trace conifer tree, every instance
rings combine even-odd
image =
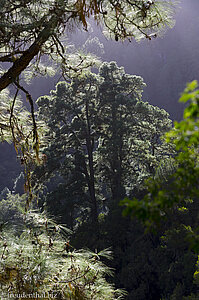
[[[125,74],[124,69],[117,66],[115,62],[102,64],[97,75],[91,73],[82,78],[74,79],[72,83],[60,82],[50,96],[43,96],[37,100],[40,118],[46,121],[49,129],[50,142],[44,153],[47,157],[46,166],[40,168],[39,182],[49,179],[51,175],[59,174],[67,187],[68,192],[71,196],[75,193],[78,198],[89,199],[92,218],[97,221],[97,216],[103,208],[102,198],[108,198],[117,201],[122,199],[125,195],[131,193],[136,188],[141,189],[144,179],[154,172],[155,167],[162,158],[171,156],[171,150],[167,144],[161,142],[161,135],[171,128],[171,122],[166,112],[141,100],[142,89],[144,85],[142,77]],[[79,185],[76,191],[71,189],[78,180]]]
[[[84,1],[78,0],[71,1],[63,0],[55,0],[51,1],[43,0],[26,0],[22,1],[14,0],[6,1],[2,0],[0,3],[1,7],[0,16],[0,92],[7,88],[10,84],[16,88],[16,92],[13,98],[13,108],[17,94],[22,93],[26,98],[30,105],[32,120],[33,133],[32,138],[32,144],[27,146],[33,146],[38,160],[41,137],[39,135],[34,109],[34,102],[27,88],[24,87],[23,80],[33,78],[36,76],[45,76],[50,73],[55,74],[54,70],[58,69],[64,78],[77,76],[81,75],[84,70],[94,65],[96,61],[93,56],[80,53],[74,53],[74,49],[68,46],[66,39],[68,32],[80,28],[87,30],[89,17],[93,17],[97,22],[103,26],[105,34],[116,40],[134,38],[138,40],[144,37],[150,39],[159,35],[169,26],[174,26],[173,16],[175,9],[175,1],[166,1],[162,2],[139,0],[141,1],[123,1],[121,2],[109,0],[92,1],[88,0]],[[19,128],[18,123],[6,124],[4,122],[0,124],[2,138],[9,130],[9,134],[14,127]],[[0,105],[4,107],[4,100]],[[19,145],[19,151],[24,151],[22,150]]]

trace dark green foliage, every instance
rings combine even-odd
[[[168,178],[168,182],[165,186],[165,182],[161,180],[159,181],[150,178],[146,185],[148,192],[142,200],[142,201],[136,199],[132,200],[126,199],[121,203],[127,206],[123,214],[134,214],[149,226],[154,222],[161,220],[163,215],[170,209],[177,205],[186,206],[190,201],[197,201],[199,196],[198,187],[199,170],[198,157],[199,132],[198,129],[199,123],[198,119],[199,115],[199,90],[197,90],[197,82],[194,81],[188,85],[180,99],[181,102],[186,102],[190,99],[190,102],[184,112],[184,120],[179,123],[175,122],[174,129],[167,133],[167,140],[174,144],[178,153],[175,159],[174,165],[176,166],[176,170]]]
[[[141,101],[141,89],[135,87],[139,82],[143,84],[139,77],[127,75],[113,63],[103,64],[98,75],[90,74],[69,84],[59,83],[56,90],[51,92],[51,96],[43,96],[38,101],[41,116],[48,122],[49,134],[54,139],[44,151],[48,158],[45,167],[37,170],[41,180],[51,180],[48,189],[52,191],[46,195],[46,204],[50,210],[61,217],[62,221],[70,225],[75,231],[72,237],[73,245],[78,248],[87,247],[93,250],[112,246],[114,259],[110,264],[115,270],[115,278],[109,280],[128,291],[127,299],[178,299],[196,292],[196,286],[193,282],[193,278],[197,256],[190,248],[190,240],[185,237],[192,234],[189,224],[195,225],[197,221],[198,207],[196,202],[187,202],[185,207],[173,207],[172,203],[167,204],[168,210],[159,211],[159,207],[154,204],[154,214],[146,210],[147,204],[141,201],[146,192],[143,180],[153,174],[151,181],[156,183],[155,187],[163,186],[165,190],[174,183],[170,178],[174,175],[178,167],[175,157],[178,153],[173,150],[173,143],[167,144],[160,136],[169,129],[171,123],[166,112]],[[147,224],[152,224],[156,220],[160,222],[160,227],[156,229],[156,233],[145,232],[145,228],[136,220],[125,219],[121,217],[121,208],[118,208],[118,202],[122,196],[133,193],[139,200],[133,204],[139,213],[138,217],[145,218]],[[92,149],[95,193],[97,197],[98,213],[98,226],[90,222],[89,212],[91,209],[88,179],[85,175],[86,171],[90,175],[88,140],[94,145]],[[131,83],[135,83],[133,90]],[[163,216],[167,217],[163,222]]]
[[[51,193],[46,196],[48,207],[62,217],[62,221],[74,228],[75,222],[91,210],[91,218],[96,219],[98,214],[107,212],[112,200],[117,202],[126,195],[130,195],[135,190],[141,189],[145,178],[154,173],[159,161],[170,156],[172,151],[169,145],[161,141],[161,136],[171,128],[171,122],[166,112],[141,100],[142,89],[144,85],[142,77],[125,74],[124,69],[117,66],[115,62],[101,64],[98,75],[91,73],[81,78],[75,79],[70,83],[61,82],[57,85],[56,90],[51,92],[51,96],[43,96],[37,100],[40,117],[47,122],[49,129],[48,133],[50,141],[44,152],[47,157],[46,164],[36,171],[39,183],[56,176],[55,182],[51,181]],[[63,209],[68,209],[64,217]],[[58,187],[53,187],[58,183],[62,184]],[[74,219],[72,222],[71,215]]]
[[[150,232],[146,233],[144,227],[136,220],[131,220],[130,217],[121,218],[122,208],[115,207],[111,207],[108,216],[101,220],[100,225],[100,238],[94,238],[94,230],[88,224],[80,227],[72,238],[74,244],[78,247],[88,245],[91,249],[107,247],[108,245],[112,245],[114,259],[108,264],[115,269],[114,284],[120,288],[124,288],[128,293],[127,299],[131,300],[144,299],[170,299],[173,294],[181,287],[181,292],[183,296],[187,296],[196,291],[197,287],[193,282],[193,277],[196,267],[197,256],[190,248],[190,244],[186,237],[188,230],[185,225],[181,225],[182,221],[187,225],[192,217],[192,223],[198,213],[198,208],[194,207],[189,213],[185,214],[184,212],[174,211],[172,214],[168,215],[167,222],[165,222],[157,229],[155,233]],[[112,282],[114,279],[108,279]]]
[[[57,224],[45,214],[31,211],[24,213],[26,196],[20,197],[11,193],[4,189],[1,195],[0,208],[0,253],[0,287],[2,293],[13,293],[56,292],[58,299],[121,299],[123,292],[114,289],[105,278],[128,291],[127,299],[135,300],[178,299],[196,297],[197,291],[192,279],[195,268],[196,256],[189,247],[197,251],[198,200],[198,91],[193,90],[197,87],[195,82],[188,86],[181,100],[186,101],[192,99],[191,103],[185,111],[185,120],[175,125],[175,129],[169,134],[170,144],[162,140],[162,135],[172,127],[167,112],[140,100],[144,84],[141,77],[128,75],[113,62],[102,64],[97,75],[92,73],[87,69],[95,63],[89,56],[68,54],[60,38],[64,32],[81,23],[87,30],[87,19],[93,14],[95,19],[104,24],[109,35],[116,40],[145,37],[150,39],[166,26],[172,24],[172,1],[120,1],[78,1],[74,3],[62,0],[52,1],[41,0],[37,1],[0,1],[4,18],[0,25],[0,47],[2,51],[0,61],[9,63],[11,68],[2,73],[0,80],[0,91],[11,83],[15,83],[16,91],[14,101],[10,101],[7,91],[1,94],[1,140],[14,140],[15,147],[25,167],[26,177],[25,188],[32,197],[32,183],[38,198],[38,203],[58,217],[74,231],[73,237],[63,226]],[[74,77],[70,84],[66,81],[58,84],[50,96],[43,96],[38,100],[39,116],[36,125],[32,99],[30,95],[19,83],[19,76],[26,69],[30,76],[42,73],[40,57],[45,53],[62,68],[64,78]],[[160,226],[156,234],[147,232],[137,219],[132,222],[130,218],[122,219],[118,201],[127,196],[123,203],[127,205],[126,212],[134,214],[149,226],[159,221]],[[111,271],[101,260],[101,256],[106,263],[111,254],[109,250],[97,251],[109,247],[113,248],[114,259],[110,265],[116,270],[115,279],[110,279]],[[17,95],[19,90],[24,92],[31,106],[31,115],[22,107]],[[82,250],[76,251],[69,241],[70,236],[76,247],[89,247],[96,252]],[[48,143],[39,143],[38,128],[45,134]],[[44,164],[37,167],[31,182],[31,172],[34,160]],[[195,283],[198,284],[199,272],[195,271]],[[28,64],[36,57],[35,63],[27,70]],[[148,188],[143,183],[149,176]],[[45,68],[42,74],[47,74],[50,68]],[[180,153],[173,152],[173,144]],[[39,150],[43,150],[43,154],[39,156]],[[45,128],[43,121],[49,127]],[[135,196],[133,201],[128,199]]]
[[[147,189],[146,195],[141,199],[134,198],[134,200],[125,199],[122,204],[126,205],[124,214],[132,214],[138,217],[148,227],[155,224],[163,222],[163,218],[168,221],[168,216],[171,223],[170,228],[166,230],[162,238],[162,248],[169,254],[170,260],[165,263],[170,265],[169,271],[174,281],[174,287],[172,281],[168,280],[168,287],[164,282],[164,295],[163,299],[167,299],[168,291],[174,290],[170,295],[171,299],[194,299],[198,296],[196,287],[192,284],[192,289],[187,289],[187,282],[190,282],[194,272],[194,262],[196,258],[194,252],[198,254],[198,198],[199,200],[198,185],[199,172],[198,163],[198,147],[199,141],[198,136],[199,98],[198,82],[194,81],[188,85],[180,99],[181,102],[189,102],[184,112],[184,118],[180,123],[175,122],[174,129],[167,133],[167,140],[175,145],[177,152],[174,162],[174,168],[166,178],[152,179],[148,180],[146,187]],[[195,283],[198,284],[198,271],[194,273]],[[192,296],[188,296],[192,291]]]
[[[94,290],[100,283],[105,294],[92,294],[92,298],[108,297],[113,300],[117,296],[110,285],[104,280],[105,270],[96,279],[95,267],[100,268],[102,264],[91,267],[94,273],[87,276],[87,267],[94,261],[98,254],[72,250],[71,244],[77,248],[89,247],[100,254],[100,250],[111,246],[113,251],[113,260],[109,263],[105,257],[103,261],[115,270],[114,278],[106,275],[109,282],[113,283],[119,288],[124,288],[128,293],[125,299],[134,300],[184,299],[197,295],[198,274],[196,267],[197,256],[191,249],[197,250],[197,232],[193,229],[198,226],[198,202],[194,188],[192,198],[188,197],[191,185],[187,185],[187,177],[176,186],[174,180],[176,172],[186,177],[186,171],[190,171],[197,166],[197,153],[192,147],[187,153],[184,147],[183,160],[179,163],[173,155],[182,160],[182,153],[173,151],[173,143],[167,144],[160,136],[169,129],[171,123],[166,112],[141,101],[141,89],[143,82],[140,77],[128,75],[114,63],[102,65],[99,75],[91,74],[73,81],[71,84],[58,83],[56,91],[52,91],[51,96],[43,96],[38,101],[41,116],[48,126],[48,147],[44,148],[43,157],[44,165],[37,168],[34,174],[36,188],[41,195],[39,202],[58,217],[74,231],[69,245],[70,249],[63,258],[60,254],[69,236],[54,236],[53,226],[58,226],[43,215],[34,214],[26,228],[31,228],[30,235],[26,230],[21,234],[25,222],[18,211],[18,202],[22,198],[9,194],[8,200],[2,200],[2,226],[6,225],[7,216],[12,217],[12,225],[17,222],[19,226],[14,226],[12,232],[5,231],[5,239],[13,240],[17,235],[18,239],[13,245],[24,248],[23,256],[25,263],[19,274],[24,287],[27,269],[30,268],[33,275],[41,282],[45,277],[54,276],[54,267],[68,259],[70,251],[73,259],[75,276],[85,277],[88,284],[83,292],[79,281],[74,286],[72,277],[66,293],[75,299],[87,299],[90,295],[89,284],[93,284]],[[154,177],[149,181],[155,183],[151,188],[152,194],[156,195],[156,188],[160,187],[171,194],[171,187],[179,188],[185,186],[183,203],[173,206],[174,201],[167,203],[163,193],[158,194],[164,199],[164,203],[141,202],[147,191],[143,180],[151,175]],[[121,217],[122,208],[117,206],[122,195],[133,194],[138,200],[133,202],[134,210],[141,219],[145,219],[145,224],[150,225],[159,220],[160,226],[155,233],[148,231],[146,234],[144,226],[137,220]],[[4,277],[0,277],[6,290],[11,281],[17,282],[16,275],[18,271],[7,265],[6,261]],[[94,181],[94,189],[97,202],[97,224],[91,219],[92,207],[90,187],[92,177]],[[62,273],[56,274],[58,281],[56,287],[61,297],[66,297],[63,290]],[[27,292],[35,291],[35,282],[29,280],[30,285],[23,289]],[[14,246],[10,252],[19,266],[21,260],[14,251]],[[70,266],[67,261],[63,272],[70,278]],[[34,252],[34,245],[41,246],[44,252]],[[27,254],[34,258],[34,269],[31,261],[27,264]],[[42,259],[42,273],[37,264],[38,259]],[[80,261],[82,269],[76,268],[76,259]],[[49,250],[51,263],[46,260],[46,254]],[[46,184],[46,190],[42,194],[41,186]],[[195,179],[194,175],[188,184],[193,184]],[[43,282],[42,290],[49,291]],[[8,208],[3,207],[9,202]],[[176,138],[179,141],[180,132]],[[39,229],[37,224],[43,224]],[[94,173],[91,177],[92,166]],[[48,269],[44,268],[48,263]],[[152,208],[149,212],[148,207]]]

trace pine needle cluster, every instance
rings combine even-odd
[[[0,246],[0,293],[3,299],[37,299],[38,297],[48,299],[122,299],[122,291],[114,290],[114,287],[106,281],[106,276],[111,274],[112,270],[103,263],[101,257],[111,258],[111,253],[109,249],[104,250],[99,253],[94,253],[88,250],[75,250],[70,244],[70,231],[63,226],[57,224],[43,213],[33,210],[25,213],[23,207],[25,203],[25,198],[9,193],[6,200],[1,200],[0,204],[1,208],[1,213],[0,217],[1,221]]]

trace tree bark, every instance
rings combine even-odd
[[[113,201],[117,204],[119,200],[123,200],[121,199],[125,196],[124,189],[124,188],[122,184],[122,144],[123,144],[121,132],[120,133],[121,128],[118,125],[118,119],[117,110],[118,108],[113,105],[112,108],[112,134],[111,138],[112,142],[112,158],[111,165],[112,169],[111,188],[112,197]]]
[[[95,188],[95,176],[94,171],[93,152],[93,146],[94,146],[92,141],[90,125],[88,102],[88,100],[86,100],[86,111],[87,129],[87,133],[86,142],[88,154],[89,168],[89,183],[88,181],[89,190],[92,206],[92,218],[94,223],[97,224],[98,224],[98,217],[97,204]]]
[[[46,42],[53,33],[59,22],[59,19],[57,15],[53,15],[46,26],[45,27],[40,33],[38,37],[30,47],[26,50],[24,52],[21,56],[21,57],[16,60],[13,64],[11,68],[0,78],[0,91],[1,91],[14,81],[16,80],[16,79],[21,73],[24,69],[26,69],[29,64],[34,57],[38,54],[41,49],[42,45]]]

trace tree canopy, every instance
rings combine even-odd
[[[85,55],[76,51],[68,44],[66,39],[68,33],[79,28],[87,30],[89,18],[94,19],[98,25],[102,26],[105,34],[116,40],[122,40],[134,38],[138,40],[144,37],[150,39],[157,36],[166,30],[167,26],[173,26],[174,22],[173,15],[175,11],[175,1],[132,1],[126,0],[121,2],[109,0],[92,1],[72,0],[54,0],[50,1],[44,0],[26,0],[22,1],[14,0],[6,1],[2,0],[0,3],[1,7],[0,16],[1,16],[0,27],[0,93],[11,84],[15,91],[10,111],[10,122],[1,122],[0,125],[2,141],[8,134],[13,141],[18,152],[28,152],[27,156],[31,157],[39,163],[39,150],[41,139],[39,135],[34,109],[34,102],[28,89],[24,87],[23,80],[28,77],[41,76],[51,73],[55,73],[55,68],[60,72],[65,79],[71,77],[82,75],[84,70],[87,70],[96,63],[96,59],[89,54]],[[33,142],[26,142],[26,150],[20,148],[23,143],[23,133],[19,134],[22,140],[16,140],[16,134],[13,134],[15,129],[18,133],[20,127],[16,118],[14,123],[15,104],[17,97],[21,93],[25,96],[30,105],[32,124],[28,137],[32,137]],[[2,119],[9,119],[4,114],[5,110],[1,110]],[[1,93],[2,100],[5,95]],[[3,107],[5,100],[1,101]]]
[[[98,74],[91,73],[84,77],[73,79],[72,83],[62,82],[58,83],[55,90],[51,91],[51,95],[40,97],[37,101],[39,108],[39,118],[45,122],[48,127],[47,134],[49,141],[43,152],[47,159],[45,164],[37,169],[36,175],[38,184],[49,180],[54,176],[59,177],[63,188],[58,188],[63,194],[57,194],[61,206],[71,208],[71,213],[75,219],[77,209],[88,206],[91,210],[91,215],[97,221],[99,213],[113,202],[117,205],[118,201],[127,195],[131,195],[136,190],[143,188],[144,179],[154,173],[156,167],[160,161],[171,155],[172,149],[169,145],[161,141],[161,136],[172,127],[168,113],[141,100],[142,91],[144,83],[141,77],[125,73],[123,67],[118,67],[115,62],[101,64]],[[51,196],[56,198],[56,191]]]
[[[166,168],[166,176],[164,177],[160,177],[158,181],[157,178],[150,178],[146,185],[149,191],[141,201],[137,199],[131,200],[126,199],[122,203],[126,206],[125,213],[130,213],[132,212],[149,225],[161,220],[166,215],[167,211],[176,206],[183,207],[186,211],[186,206],[193,202],[198,201],[198,176],[199,172],[198,157],[198,145],[199,141],[198,138],[199,134],[198,132],[199,100],[199,93],[197,80],[188,84],[181,97],[179,102],[188,102],[188,104],[184,111],[184,119],[180,122],[175,122],[173,129],[166,134],[166,138],[167,142],[172,142],[175,146],[176,150],[176,154],[170,164],[164,164],[163,173]],[[171,172],[167,172],[167,169],[171,163],[174,167]]]
[[[0,44],[1,55],[0,62],[6,62],[8,67],[7,70],[1,70],[0,87],[0,91],[17,80],[23,70],[27,68],[34,58],[32,65],[38,72],[38,64],[44,54],[54,59],[59,56],[63,65],[67,63],[67,56],[64,45],[60,39],[69,31],[73,30],[78,26],[82,26],[86,31],[89,17],[93,16],[98,23],[103,25],[105,32],[116,39],[129,39],[134,38],[138,39],[144,37],[151,39],[152,36],[156,36],[168,26],[173,26],[173,21],[174,3],[171,1],[147,1],[143,0],[137,1],[132,1],[126,0],[121,2],[109,0],[94,1],[78,0],[74,1],[62,0],[55,0],[51,1],[43,0],[28,0],[20,1],[14,0],[6,1],[2,0],[1,3]]]

